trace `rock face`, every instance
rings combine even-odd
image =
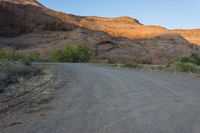
[[[35,1],[33,0],[0,0],[0,35],[9,36],[17,35],[17,34],[30,32],[35,31],[48,30],[59,31],[66,30],[64,31],[76,29],[78,27],[74,25],[66,22],[63,22],[59,19],[48,14],[48,9],[47,9]]]
[[[67,44],[72,43],[76,44],[80,43],[84,43],[91,49],[93,57],[99,59],[106,59],[112,62],[121,61],[142,61],[157,64],[167,63],[169,61],[173,59],[189,55],[192,51],[191,45],[187,40],[177,33],[159,26],[149,26],[143,25],[137,20],[129,17],[109,18],[105,18],[92,16],[86,17],[72,15],[54,11],[47,8],[34,0],[0,0],[0,35],[4,37],[0,37],[0,48],[9,47],[23,52],[38,51],[46,58],[48,58],[48,52],[53,48],[62,47]],[[9,38],[4,36],[14,36]]]
[[[181,35],[185,38],[191,43],[195,45],[196,45],[200,46],[200,29],[195,29],[193,30],[174,30],[174,32],[180,34]]]

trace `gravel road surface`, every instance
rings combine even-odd
[[[56,76],[68,81],[64,86],[56,91],[55,98],[51,103],[51,109],[42,114],[25,114],[21,116],[11,117],[6,117],[7,120],[11,119],[17,123],[0,129],[4,133],[200,133],[200,79],[182,74],[173,74],[161,72],[153,72],[142,70],[134,70],[100,67],[87,64],[57,64],[55,70]],[[3,120],[2,119],[0,123],[1,125]]]

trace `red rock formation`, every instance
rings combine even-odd
[[[191,30],[174,30],[174,32],[180,34],[181,35],[191,43],[195,45],[196,45],[200,46],[200,29],[195,29]]]
[[[0,37],[0,46],[3,47],[7,46],[12,47],[21,51],[29,51],[36,50],[41,52],[44,57],[47,57],[49,51],[53,48],[58,47],[62,47],[68,43],[85,43],[91,50],[94,58],[103,59],[107,59],[111,61],[117,61],[121,60],[128,61],[143,61],[157,64],[166,63],[170,60],[188,55],[192,52],[190,43],[180,35],[160,26],[149,26],[143,25],[137,20],[129,17],[109,18],[96,17],[94,16],[84,17],[67,14],[50,10],[34,0],[0,0],[0,35],[7,36],[22,34],[20,37],[8,38]]]
[[[73,24],[69,24],[71,23],[64,22],[58,18],[51,16],[47,13],[48,9],[47,9],[35,1],[33,0],[0,0],[0,35],[13,35],[21,33],[25,33],[35,31],[50,30],[55,31],[72,30],[78,27]]]

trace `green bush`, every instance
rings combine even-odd
[[[186,57],[176,60],[170,62],[167,66],[168,69],[170,69],[180,72],[199,72],[200,68],[199,70],[200,62],[200,55],[194,53],[192,54],[188,57]]]
[[[32,52],[30,53],[26,56],[24,57],[28,59],[26,60],[35,61],[40,61],[40,53],[36,52]]]
[[[60,61],[64,61],[65,59],[64,60],[64,55],[63,50],[59,49],[55,49],[51,51],[50,56],[51,60],[58,62]]]
[[[196,65],[200,66],[200,55],[194,53],[192,54],[190,55],[192,56],[182,58],[181,61],[181,62],[188,63],[192,63]]]
[[[68,45],[63,48],[65,49],[56,49],[52,51],[51,50],[50,56],[51,60],[59,62],[88,62],[90,58],[89,52],[89,48],[88,48],[84,45]]]
[[[141,68],[142,66],[142,64],[135,62],[127,62],[129,63],[125,63],[123,66],[123,67],[132,68]]]
[[[170,63],[170,65],[169,63],[167,67],[170,68],[171,68],[179,72],[197,72],[198,71],[198,67],[194,64],[186,62],[187,63],[180,61],[174,61]]]
[[[7,49],[0,49],[0,59],[11,59],[13,56],[13,52],[11,50]]]
[[[0,52],[0,60],[4,59],[8,60],[19,61],[21,60],[22,61],[26,60],[25,61],[29,60],[27,61],[40,61],[40,54],[37,52],[32,52],[28,54],[18,53],[20,52],[15,52],[11,50],[7,49],[1,49]]]
[[[26,59],[26,55],[22,53],[18,53],[16,51],[13,57],[15,61],[20,61],[21,59],[21,61]]]

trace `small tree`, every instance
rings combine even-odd
[[[89,48],[84,46],[85,45],[79,45],[78,48],[77,52],[78,50],[78,58],[79,62],[88,62],[90,57],[89,50]]]
[[[53,49],[50,55],[51,60],[58,62],[63,61],[64,61],[64,56],[63,51],[59,49],[55,49],[54,51]]]
[[[84,45],[68,45],[64,47],[64,49],[60,50],[62,49],[56,49],[51,52],[50,57],[53,61],[64,62],[88,62],[90,57],[89,50],[89,48]]]

